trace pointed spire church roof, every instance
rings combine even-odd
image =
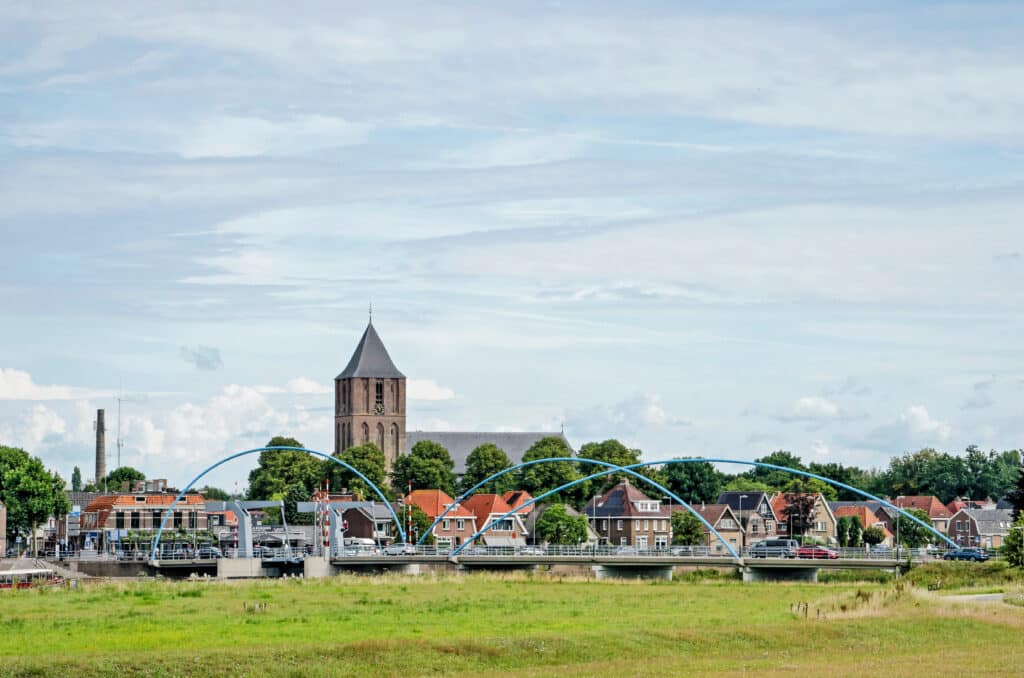
[[[376,331],[371,321],[364,332],[347,366],[336,378],[343,379],[361,377],[384,378],[405,378],[393,363],[383,343]]]

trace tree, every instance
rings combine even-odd
[[[580,514],[571,515],[564,504],[554,504],[546,509],[536,523],[536,530],[541,539],[549,544],[562,545],[577,545],[587,540],[587,519]]]
[[[859,516],[851,516],[850,519],[848,534],[848,545],[851,547],[859,547],[862,543],[864,529]]]
[[[226,501],[232,499],[229,493],[223,489],[207,485],[197,491],[207,500],[220,501]]]
[[[112,471],[103,479],[96,484],[105,491],[130,491],[133,484],[138,481],[143,481],[147,478],[144,473],[131,467],[123,466]]]
[[[534,497],[567,483],[583,478],[573,462],[550,462],[530,466],[521,470],[519,474],[519,487],[526,490]],[[573,457],[572,450],[561,436],[548,436],[537,441],[523,455],[523,462],[554,457]],[[588,491],[568,492],[569,503],[578,509],[582,504],[581,498],[587,496]]]
[[[333,456],[355,468],[371,482],[387,494],[388,490],[386,483],[387,478],[385,457],[383,452],[373,443],[367,443],[363,445],[350,447]],[[359,500],[371,500],[376,501],[380,499],[370,486],[350,470],[334,462],[324,459],[323,463],[322,477],[329,478],[332,491],[348,490]]]
[[[773,489],[782,489],[795,475],[787,471],[760,467],[756,467],[743,474],[752,480],[766,484]],[[785,450],[779,450],[760,458],[754,460],[757,462],[770,464],[806,471],[807,467],[803,463],[801,458]]]
[[[965,495],[970,488],[965,460],[928,448],[912,453],[907,453],[891,460],[888,469],[880,475],[876,489],[880,493],[894,496],[935,495],[944,503],[951,501],[954,497]]]
[[[836,538],[840,547],[847,547],[849,544],[849,539],[850,517],[846,516],[843,516],[837,519],[836,528]]]
[[[628,448],[616,439],[609,439],[602,442],[592,442],[582,445],[578,452],[579,457],[606,462],[620,466],[628,466],[640,462],[641,450]],[[613,473],[594,481],[594,491],[601,493],[628,477],[626,473]],[[596,466],[591,472],[595,472],[599,470]]]
[[[882,543],[885,538],[885,533],[882,527],[873,526],[864,529],[861,535],[863,543],[872,546]]]
[[[297,484],[302,486],[311,494],[322,479],[322,466],[317,458],[305,452],[289,450],[267,450],[260,453],[257,467],[250,472],[249,481],[248,498],[255,500],[266,500],[276,495],[282,496],[290,486]],[[264,447],[304,447],[301,443],[293,438],[275,436]]]
[[[787,486],[790,491],[784,494],[786,505],[782,512],[781,520],[788,525],[790,535],[803,535],[814,522],[818,497],[808,489],[808,484],[798,479],[795,484],[791,483]]]
[[[1016,486],[1008,493],[1007,498],[1013,509],[1013,515],[1015,519],[1020,517],[1024,511],[1024,465],[1020,465],[1018,472]]]
[[[440,489],[451,495],[455,495],[455,484],[454,463],[447,449],[438,443],[428,440],[421,440],[415,444],[409,454],[399,457],[395,463],[392,475],[392,482],[395,492],[405,495],[411,482],[412,489]]]
[[[705,526],[691,511],[685,509],[674,511],[671,518],[672,540],[673,545],[702,545],[706,543]]]
[[[1004,540],[1003,552],[1008,562],[1013,566],[1020,568],[1024,568],[1024,513],[1015,520],[1010,529],[1009,533]]]
[[[419,506],[413,504],[411,507],[411,512],[412,534],[407,535],[408,542],[413,543],[419,540],[420,535],[427,534],[427,537],[423,540],[423,544],[432,546],[435,542],[435,538],[432,532],[428,534],[426,533],[433,521]]]
[[[33,536],[32,552],[37,551],[34,541],[38,525],[47,520],[50,516],[61,517],[71,509],[64,491],[65,483],[58,474],[47,471],[40,459],[31,456],[23,449],[0,446],[0,499],[7,509],[7,531],[11,534]]]
[[[505,451],[491,443],[484,443],[473,450],[466,459],[466,471],[460,481],[460,491],[465,491],[494,474],[512,467],[512,463]],[[501,494],[514,488],[515,484],[514,474],[508,473],[481,486],[477,492]]]
[[[834,462],[824,463],[811,462],[807,467],[810,472],[851,486],[864,491],[870,491],[875,480],[875,472],[865,470],[855,466],[845,466]],[[841,488],[830,485],[837,494],[837,501],[856,501],[864,499],[863,495]]]
[[[722,488],[722,491],[753,492],[763,492],[771,494],[776,489],[763,482],[753,480],[744,475],[740,475],[728,480]]]
[[[688,463],[669,464],[664,467],[663,472],[666,482],[666,486],[681,498],[689,503],[714,503],[721,492],[724,484],[724,475],[720,472],[709,462],[692,462]]]
[[[311,498],[310,492],[305,487],[300,484],[292,484],[285,492],[283,498],[285,519],[289,525],[309,525],[314,523],[314,513],[300,513],[296,505],[300,502],[308,502]]]
[[[933,533],[912,520],[907,519],[901,516],[897,515],[898,533],[898,543],[911,548],[917,548],[931,541]],[[905,512],[919,519],[927,525],[931,525],[929,515],[920,509],[905,509]]]
[[[82,480],[81,471],[79,467],[75,466],[71,477],[72,491],[76,492],[81,491],[82,485]]]
[[[783,493],[820,493],[826,501],[836,501],[837,492],[834,487],[822,481],[812,478],[794,478],[784,485],[782,489]]]

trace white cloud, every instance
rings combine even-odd
[[[300,394],[319,395],[332,393],[333,389],[329,386],[308,378],[302,376],[289,380],[286,385],[286,390],[291,393]]]
[[[54,437],[63,437],[68,431],[68,426],[64,418],[48,407],[40,403],[25,411],[15,423],[0,424],[0,439],[6,444],[27,449],[32,455],[46,441]]]
[[[240,157],[302,153],[317,149],[361,143],[366,139],[366,128],[339,118],[320,115],[300,115],[288,119],[276,121],[253,117],[221,116],[203,120],[191,131],[183,132],[178,151],[184,158],[223,157]]]
[[[944,441],[948,439],[952,431],[951,425],[947,423],[933,419],[923,405],[915,405],[907,408],[900,416],[900,421],[904,423],[912,434]]]
[[[656,394],[638,394],[619,402],[578,410],[570,410],[565,415],[565,429],[574,436],[621,437],[634,434],[646,427],[687,426],[691,424],[688,420],[668,413],[661,404],[660,396]]]
[[[880,450],[890,455],[894,455],[914,447],[938,446],[950,439],[953,432],[952,424],[933,418],[924,405],[911,405],[901,412],[896,420],[875,428],[858,440],[852,440],[850,446],[855,448]]]
[[[440,385],[433,380],[427,379],[408,379],[406,384],[407,390],[407,397],[412,400],[431,401],[437,401],[450,400],[456,398],[456,394],[453,389]]]
[[[61,385],[40,385],[35,383],[32,377],[28,372],[12,368],[0,368],[0,400],[50,401],[55,400],[70,400],[101,396],[110,394],[71,386]]]
[[[823,397],[817,396],[800,397],[793,405],[792,410],[792,417],[798,419],[808,419],[812,420],[823,419],[832,419],[838,417],[841,411],[837,404]]]

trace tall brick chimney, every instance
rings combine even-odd
[[[105,447],[105,434],[104,411],[102,408],[97,411],[96,430],[95,476],[95,482],[98,483],[106,474]]]

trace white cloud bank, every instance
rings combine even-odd
[[[67,385],[44,385],[36,384],[28,372],[12,368],[0,368],[0,400],[29,401],[42,401],[71,400],[110,395],[111,394]]]

